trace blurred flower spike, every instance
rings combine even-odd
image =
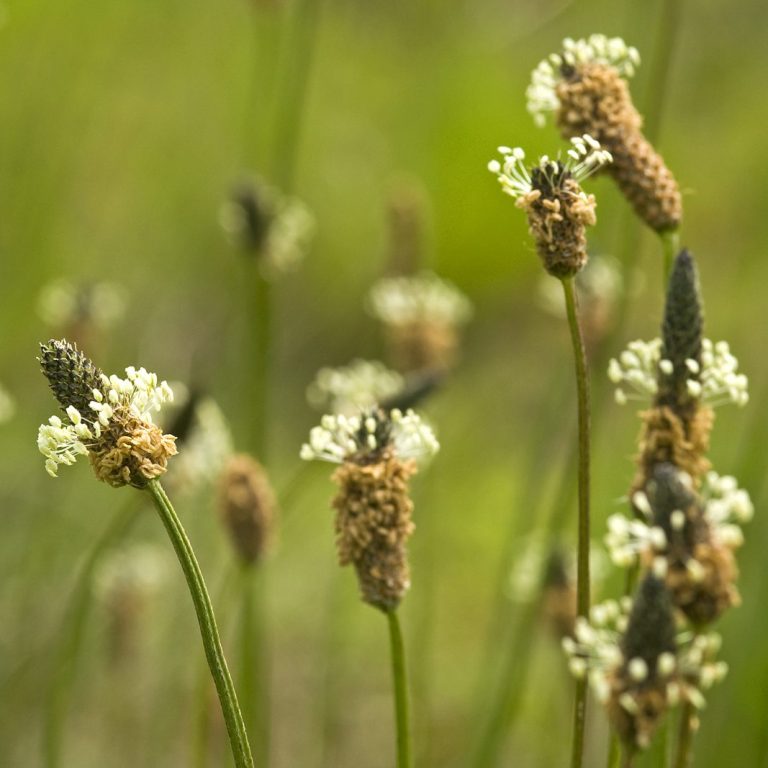
[[[130,485],[140,488],[166,471],[168,458],[176,454],[175,437],[165,434],[152,421],[152,413],[174,397],[166,381],[158,382],[156,374],[132,367],[126,368],[126,378],[106,375],[73,345],[65,340],[52,340],[41,346],[41,368],[64,412],[64,417],[53,416],[38,429],[38,448],[46,459],[45,465],[49,475],[56,477],[59,465],[73,465],[79,455],[88,455],[97,477],[115,487]]]

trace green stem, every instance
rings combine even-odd
[[[254,743],[259,765],[266,767],[269,763],[270,741],[270,730],[268,700],[268,686],[265,642],[263,573],[259,571],[259,567],[252,564],[244,564],[242,576],[242,608],[240,628],[240,686],[243,716]]]
[[[663,255],[664,294],[666,294],[667,285],[673,262],[679,251],[679,233],[677,229],[664,231],[660,235],[662,243]]]
[[[172,543],[187,582],[197,616],[206,657],[218,694],[227,728],[236,768],[253,768],[253,760],[235,690],[226,664],[210,599],[201,571],[188,538],[176,513],[159,480],[150,480],[147,488]]]
[[[130,502],[119,509],[90,552],[81,568],[65,611],[65,625],[58,636],[59,644],[54,652],[55,664],[51,684],[47,698],[43,730],[44,765],[48,768],[57,768],[62,762],[64,726],[78,659],[82,644],[85,627],[92,603],[92,584],[94,574],[103,557],[126,533],[137,517],[137,506],[133,496]]]
[[[590,530],[589,513],[590,483],[590,418],[589,387],[584,344],[577,314],[577,303],[573,277],[562,278],[568,320],[574,356],[578,406],[578,522],[577,568],[577,616],[588,617],[590,601],[589,561]],[[577,681],[574,714],[573,746],[571,764],[572,768],[578,768],[582,766],[587,697],[587,680]]]
[[[209,757],[211,730],[211,723],[209,701],[209,693],[211,682],[210,675],[207,669],[207,665],[201,660],[197,678],[196,693],[197,705],[195,709],[194,740],[194,752],[193,765],[197,768],[206,768],[209,762]],[[216,592],[216,603],[220,605],[224,604],[227,596],[233,593],[233,578],[236,572],[231,567],[226,573]],[[222,618],[222,612],[221,608],[219,612],[220,619],[226,627],[226,618]],[[232,606],[224,605],[225,609]]]
[[[680,717],[676,758],[675,757],[674,768],[688,768],[691,763],[692,753],[693,731],[692,722],[693,724],[694,711],[692,706],[688,701],[683,704]]]
[[[297,151],[303,116],[310,70],[313,59],[320,8],[320,0],[295,0],[292,16],[294,26],[289,35],[282,63],[282,74],[279,90],[280,99],[277,108],[276,130],[274,152],[274,179],[281,191],[287,194],[293,190]]]
[[[634,764],[635,751],[628,747],[624,747],[622,751],[622,755],[621,768],[633,768]]]
[[[246,383],[251,405],[251,415],[249,443],[254,454],[262,463],[266,465],[268,449],[268,419],[270,395],[272,302],[272,284],[260,273],[258,259],[251,263],[247,264],[249,293],[248,300],[250,308],[249,319],[249,327],[247,332],[250,366],[246,366],[248,379]]]
[[[397,744],[397,768],[412,768],[409,724],[407,678],[403,640],[396,608],[385,612],[388,618],[391,652]]]
[[[616,734],[611,730],[609,742],[609,747],[607,760],[606,764],[607,768],[620,768],[621,760],[621,748],[619,740]]]

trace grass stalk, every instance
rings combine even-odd
[[[54,652],[54,670],[47,698],[43,726],[43,763],[46,768],[57,768],[63,763],[64,729],[78,659],[81,651],[85,628],[92,603],[92,586],[94,573],[106,553],[121,540],[137,517],[136,496],[118,510],[91,550],[81,568],[65,610],[65,624],[57,638],[59,642]]]
[[[243,717],[252,740],[257,764],[263,766],[269,765],[270,743],[270,726],[268,700],[268,666],[266,659],[264,596],[264,575],[256,565],[246,564],[242,568],[240,634],[240,687]]]
[[[407,678],[403,639],[396,609],[386,611],[389,627],[393,681],[396,734],[397,768],[412,768],[412,765]]]
[[[250,341],[246,348],[250,349],[250,369],[248,373],[247,390],[251,404],[251,419],[249,435],[249,443],[254,454],[262,464],[266,465],[268,457],[268,431],[270,398],[272,343],[273,285],[260,273],[258,260],[247,264],[249,283],[249,320],[248,337]]]
[[[148,482],[147,491],[151,497],[171,541],[184,574],[196,612],[206,657],[222,708],[236,768],[253,768],[253,759],[237,697],[225,660],[210,598],[198,563],[189,540],[177,515],[160,482],[155,479]]]
[[[667,284],[674,259],[679,251],[679,234],[678,230],[668,230],[660,234],[663,252],[663,281],[664,293],[666,293]]]
[[[588,617],[590,600],[589,554],[590,536],[589,504],[590,496],[590,416],[589,387],[585,349],[577,312],[577,300],[573,277],[562,279],[568,323],[573,348],[577,391],[578,435],[578,533],[577,556],[577,616]],[[580,768],[583,760],[584,734],[586,718],[587,692],[587,680],[579,680],[576,685],[576,690],[571,764],[572,768]]]

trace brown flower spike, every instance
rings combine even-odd
[[[602,35],[593,35],[585,40],[564,39],[562,53],[553,55],[539,65],[534,71],[528,93],[529,109],[541,124],[547,111],[554,111],[557,125],[565,139],[589,133],[613,155],[613,162],[607,169],[639,217],[657,232],[673,230],[679,226],[682,216],[682,202],[678,184],[660,156],[641,131],[642,117],[633,105],[625,77],[630,76],[640,59],[635,48],[629,47],[619,38],[609,39]]]
[[[336,511],[335,532],[340,565],[354,565],[363,601],[385,611],[392,611],[398,606],[410,585],[406,545],[414,529],[412,518],[413,505],[409,494],[408,481],[416,471],[415,457],[436,452],[438,445],[431,430],[413,413],[375,409],[357,417],[325,416],[320,425],[311,431],[309,442],[302,447],[301,455],[305,460],[320,459],[342,464],[332,476],[340,490],[331,504]]]
[[[547,272],[557,278],[572,277],[584,267],[587,261],[586,227],[596,224],[595,197],[586,194],[579,184],[603,165],[611,162],[611,156],[590,135],[581,137],[573,138],[565,160],[552,160],[545,155],[530,169],[524,164],[525,154],[521,148],[499,147],[504,162],[493,160],[488,165],[489,170],[496,174],[504,191],[516,199],[516,205],[526,212],[530,232],[534,239],[537,251]]]
[[[272,536],[276,510],[276,500],[265,470],[259,462],[245,454],[236,454],[229,458],[222,472],[219,484],[219,513],[230,535],[231,541],[244,563],[255,563],[264,555]]]
[[[78,455],[87,455],[98,478],[115,487],[129,485],[140,488],[166,471],[168,459],[176,453],[175,436],[165,434],[152,421],[151,413],[172,398],[172,391],[165,381],[158,383],[156,375],[143,369],[127,368],[125,380],[115,375],[107,376],[73,345],[65,340],[52,340],[41,346],[41,368],[64,412],[64,417],[53,416],[38,431],[38,448],[46,458],[46,470],[54,477],[60,464],[71,465]]]

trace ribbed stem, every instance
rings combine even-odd
[[[412,768],[407,677],[403,640],[396,608],[385,612],[388,618],[391,653],[396,731],[397,759],[397,768]]]
[[[54,652],[54,671],[46,703],[43,734],[44,767],[57,768],[62,764],[64,725],[85,627],[92,602],[92,586],[93,576],[104,555],[123,537],[137,516],[136,496],[132,496],[129,502],[119,509],[91,550],[80,570],[65,612],[65,624],[58,637],[59,643]]]
[[[187,582],[197,616],[206,657],[221,705],[228,733],[236,768],[253,768],[253,761],[246,731],[235,691],[224,656],[213,610],[201,571],[188,538],[178,517],[159,480],[151,480],[147,487],[173,546]]]
[[[694,711],[692,706],[689,702],[685,702],[682,707],[680,717],[677,748],[677,751],[674,763],[674,768],[689,768],[691,763],[693,735],[692,720],[694,715]]]
[[[573,277],[562,279],[568,321],[573,349],[577,390],[578,436],[578,533],[577,556],[577,615],[583,617],[588,617],[590,600],[589,554],[590,536],[589,506],[590,492],[590,414],[589,391],[585,349],[577,314],[577,303]],[[587,680],[579,680],[577,684],[574,711],[574,724],[571,766],[577,768],[582,766],[587,697]]]

